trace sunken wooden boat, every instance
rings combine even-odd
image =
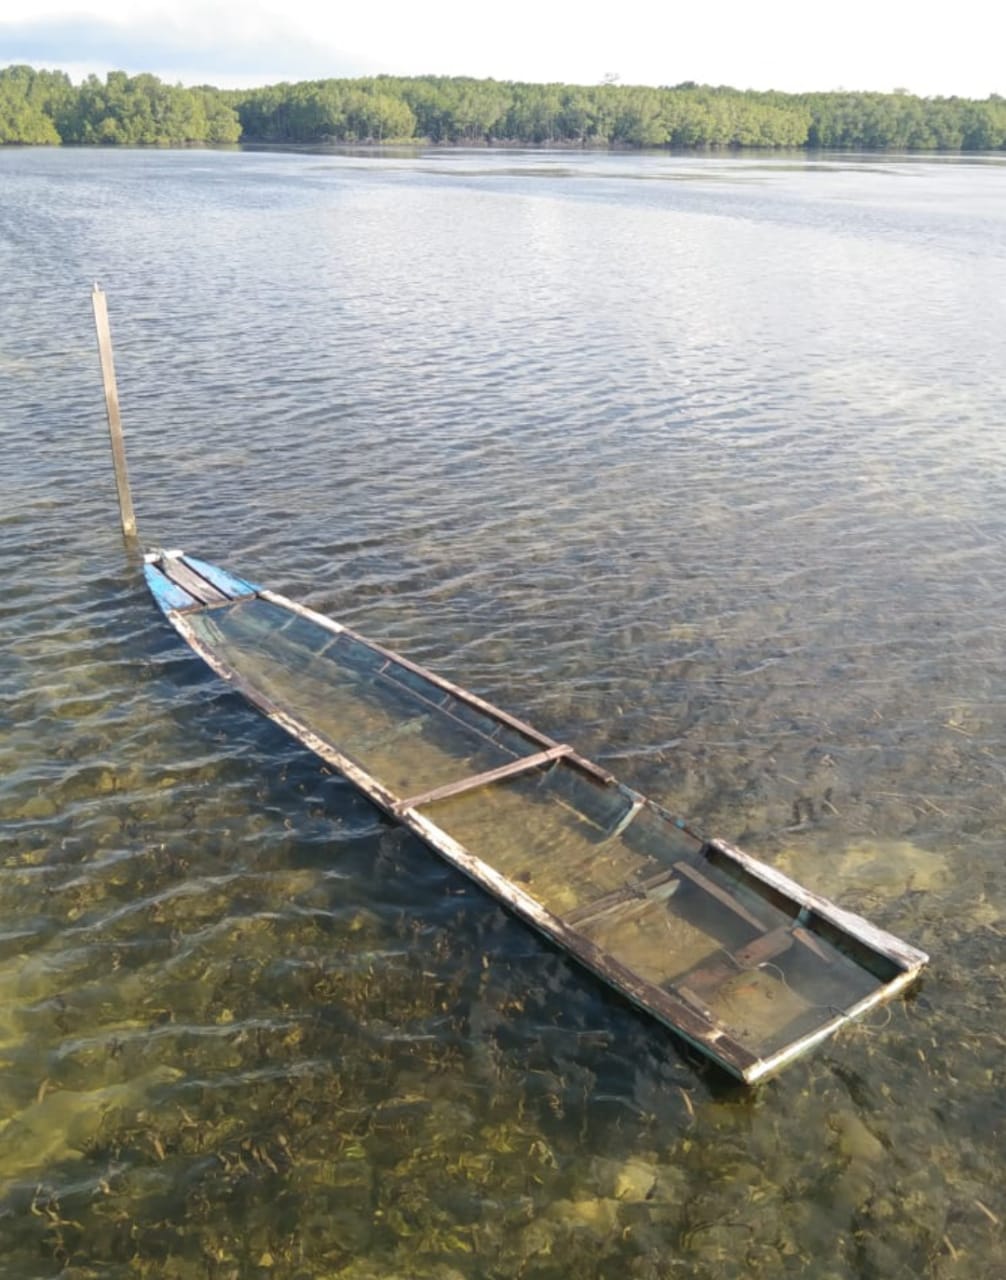
[[[158,551],[146,555],[145,574],[153,596],[171,624],[212,669],[275,722],[351,781],[384,811],[618,992],[745,1083],[763,1080],[843,1026],[909,986],[929,959],[925,954],[815,894],[723,840],[699,838],[687,825],[571,749],[465,690],[328,618],[188,554]]]

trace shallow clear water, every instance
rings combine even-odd
[[[368,1277],[996,1277],[1006,1211],[1003,1166],[1006,686],[1001,602],[1006,592],[1006,166],[993,162],[452,153],[381,155],[0,150],[0,551],[7,586],[0,607],[0,1235],[9,1275]],[[88,293],[94,278],[108,290],[137,511],[147,540],[194,551],[325,610],[528,718],[711,833],[721,834],[934,955],[921,989],[751,1095],[732,1089],[486,899],[225,690],[160,621],[118,534]]]

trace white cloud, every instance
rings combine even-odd
[[[231,84],[373,72],[454,74],[590,83],[613,71],[625,82],[668,84],[687,79],[755,88],[806,89],[907,87],[914,92],[981,96],[1006,89],[1001,50],[1006,41],[1006,7],[979,0],[959,0],[951,12],[929,0],[848,0],[840,11],[820,11],[812,22],[805,0],[719,0],[681,12],[653,0],[581,1],[512,0],[509,5],[475,8],[458,0],[386,0],[382,5],[333,5],[312,0],[259,0],[259,4],[145,0],[5,0],[0,26],[0,65],[13,61],[94,69],[150,70],[170,78]]]

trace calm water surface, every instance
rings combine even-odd
[[[384,155],[6,150],[0,153],[0,619],[0,1239],[6,1276],[312,1277],[825,1279],[999,1277],[1006,1210],[1003,943],[1006,932],[1006,431],[1006,166],[993,162],[455,153]],[[528,932],[225,690],[159,621],[118,533],[88,295],[94,278],[108,289],[138,514],[148,542],[184,546],[327,610],[572,742],[704,829],[729,838],[934,955],[922,988],[753,1094],[734,1089]]]

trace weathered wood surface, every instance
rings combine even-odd
[[[693,867],[683,862],[677,862],[674,867],[675,871],[736,915],[747,924],[760,932],[764,929],[763,922],[727,892]]]
[[[200,574],[191,568],[181,558],[165,561],[165,572],[168,577],[201,604],[217,604],[230,602],[230,597]]]
[[[578,927],[595,922],[617,911],[640,904],[645,905],[653,900],[653,892],[665,885],[673,892],[681,883],[671,870],[664,870],[649,877],[627,883],[624,887],[564,914],[563,920],[572,927]]]
[[[145,574],[148,585],[159,607],[171,616],[172,611],[182,611],[196,606],[197,602],[162,572],[156,564],[148,562],[145,566]]]
[[[235,600],[258,594],[258,588],[252,583],[226,571],[217,566],[190,555],[183,555],[179,557],[192,569],[202,577],[220,590],[228,599]]]
[[[704,967],[690,972],[682,979],[681,989],[703,998],[708,998],[727,981],[743,971],[755,968],[781,955],[793,945],[794,937],[790,930],[782,926],[762,935],[733,953],[724,953],[724,958]]]
[[[516,776],[545,765],[572,754],[572,747],[562,744],[541,752],[519,758],[501,766],[466,777],[397,802],[395,806],[396,815],[400,815],[404,810],[415,808],[457,795],[499,781]]]
[[[801,907],[808,913],[817,913],[822,919],[830,921],[842,932],[848,934],[889,958],[900,968],[915,973],[928,962],[929,956],[924,952],[904,942],[894,935],[873,925],[862,917],[838,906],[830,900],[812,892],[787,876],[720,838],[716,838],[709,841],[710,848],[722,854],[757,880],[774,889]]]
[[[127,537],[136,537],[137,528],[130,487],[122,429],[118,393],[115,373],[106,296],[96,282],[92,294],[92,302],[104,388],[106,410],[117,489],[122,530]]]

